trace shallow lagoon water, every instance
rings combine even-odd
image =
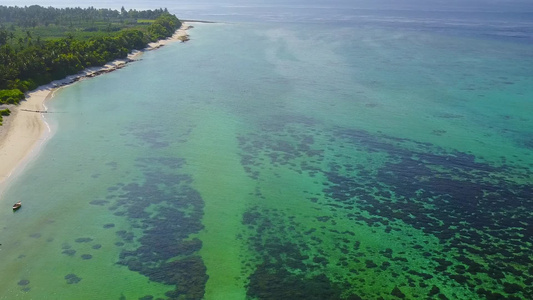
[[[531,297],[532,189],[531,90],[531,45],[496,39],[349,24],[218,23],[193,25],[190,42],[173,44],[142,55],[142,59],[120,70],[61,89],[48,104],[51,113],[45,117],[57,130],[38,155],[2,196],[3,204],[23,200],[24,207],[15,213],[8,210],[0,211],[2,264],[0,298],[5,299],[247,299],[439,299],[526,299]]]

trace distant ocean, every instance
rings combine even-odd
[[[142,54],[142,59],[122,69],[60,89],[47,104],[46,120],[55,132],[38,154],[0,196],[0,299],[518,299],[533,299],[533,25],[533,5],[525,1],[428,1],[424,2],[362,1],[233,1],[219,2],[133,1],[124,7],[142,9],[165,7],[182,19],[217,21],[213,24],[193,23],[190,42],[173,44]],[[3,5],[72,6],[67,1],[4,1]],[[113,1],[81,1],[76,6],[121,8]],[[9,206],[20,199],[25,205],[14,214]]]

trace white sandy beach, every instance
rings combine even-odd
[[[127,63],[137,58],[143,51],[134,51],[125,59],[114,61],[102,67],[92,68],[87,69],[79,73],[40,87],[28,93],[26,99],[17,106],[7,106],[11,111],[11,115],[3,118],[4,125],[0,127],[0,185],[13,175],[16,169],[22,165],[32,153],[37,152],[41,146],[51,134],[48,125],[44,122],[43,115],[45,108],[44,104],[46,100],[50,99],[56,89],[76,82],[81,79],[87,78],[121,68]],[[182,40],[188,36],[186,31],[190,26],[187,24],[183,23],[182,27],[170,38],[149,44],[145,51],[153,50],[170,43]]]

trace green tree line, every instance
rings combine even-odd
[[[9,113],[11,113],[9,109],[2,109],[4,110],[0,110],[0,127],[2,124],[3,120],[3,116],[7,116],[11,114]]]
[[[0,5],[0,20],[4,23],[8,23],[23,27],[47,26],[51,24],[62,25],[84,24],[93,22],[104,21],[120,22],[137,19],[155,19],[164,14],[168,14],[168,9],[160,9],[140,11],[130,9],[129,11],[123,8],[120,11],[108,9],[97,9],[93,7],[85,8],[75,7],[77,8],[64,8],[42,7],[38,5],[34,5],[25,7],[9,7]]]
[[[31,32],[27,31],[27,38],[20,43],[16,44],[9,41],[13,36],[13,32],[6,27],[0,28],[0,104],[18,104],[20,100],[24,99],[24,92],[34,89],[38,86],[76,73],[88,67],[101,66],[110,61],[126,57],[132,50],[144,48],[150,42],[171,36],[181,25],[180,20],[175,16],[168,13],[166,9],[157,11],[157,16],[154,20],[136,28],[129,28],[125,26],[119,31],[108,32],[85,40],[77,38],[70,34],[63,38],[47,40],[32,36]],[[69,16],[77,16],[80,10],[88,13],[94,9],[62,9],[58,11],[68,15],[71,11],[76,13]],[[138,11],[139,15],[153,15],[153,10],[148,13]],[[57,12],[57,10],[49,8],[35,11],[48,11]],[[131,13],[123,11],[114,13],[120,15]],[[31,7],[23,11],[28,14]]]

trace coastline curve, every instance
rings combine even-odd
[[[4,126],[0,126],[0,202],[4,190],[6,190],[12,180],[25,169],[29,162],[35,159],[46,142],[53,134],[53,130],[43,116],[48,112],[45,102],[52,99],[55,92],[60,88],[68,86],[84,79],[93,77],[120,69],[130,62],[136,61],[143,52],[157,49],[172,42],[181,41],[188,36],[187,31],[191,26],[183,22],[181,27],[169,38],[152,43],[141,51],[133,51],[124,59],[115,60],[101,67],[88,68],[75,75],[68,76],[63,79],[54,81],[46,85],[40,86],[36,89],[27,93],[26,99],[18,106],[9,107],[12,112],[10,116],[4,119]]]

